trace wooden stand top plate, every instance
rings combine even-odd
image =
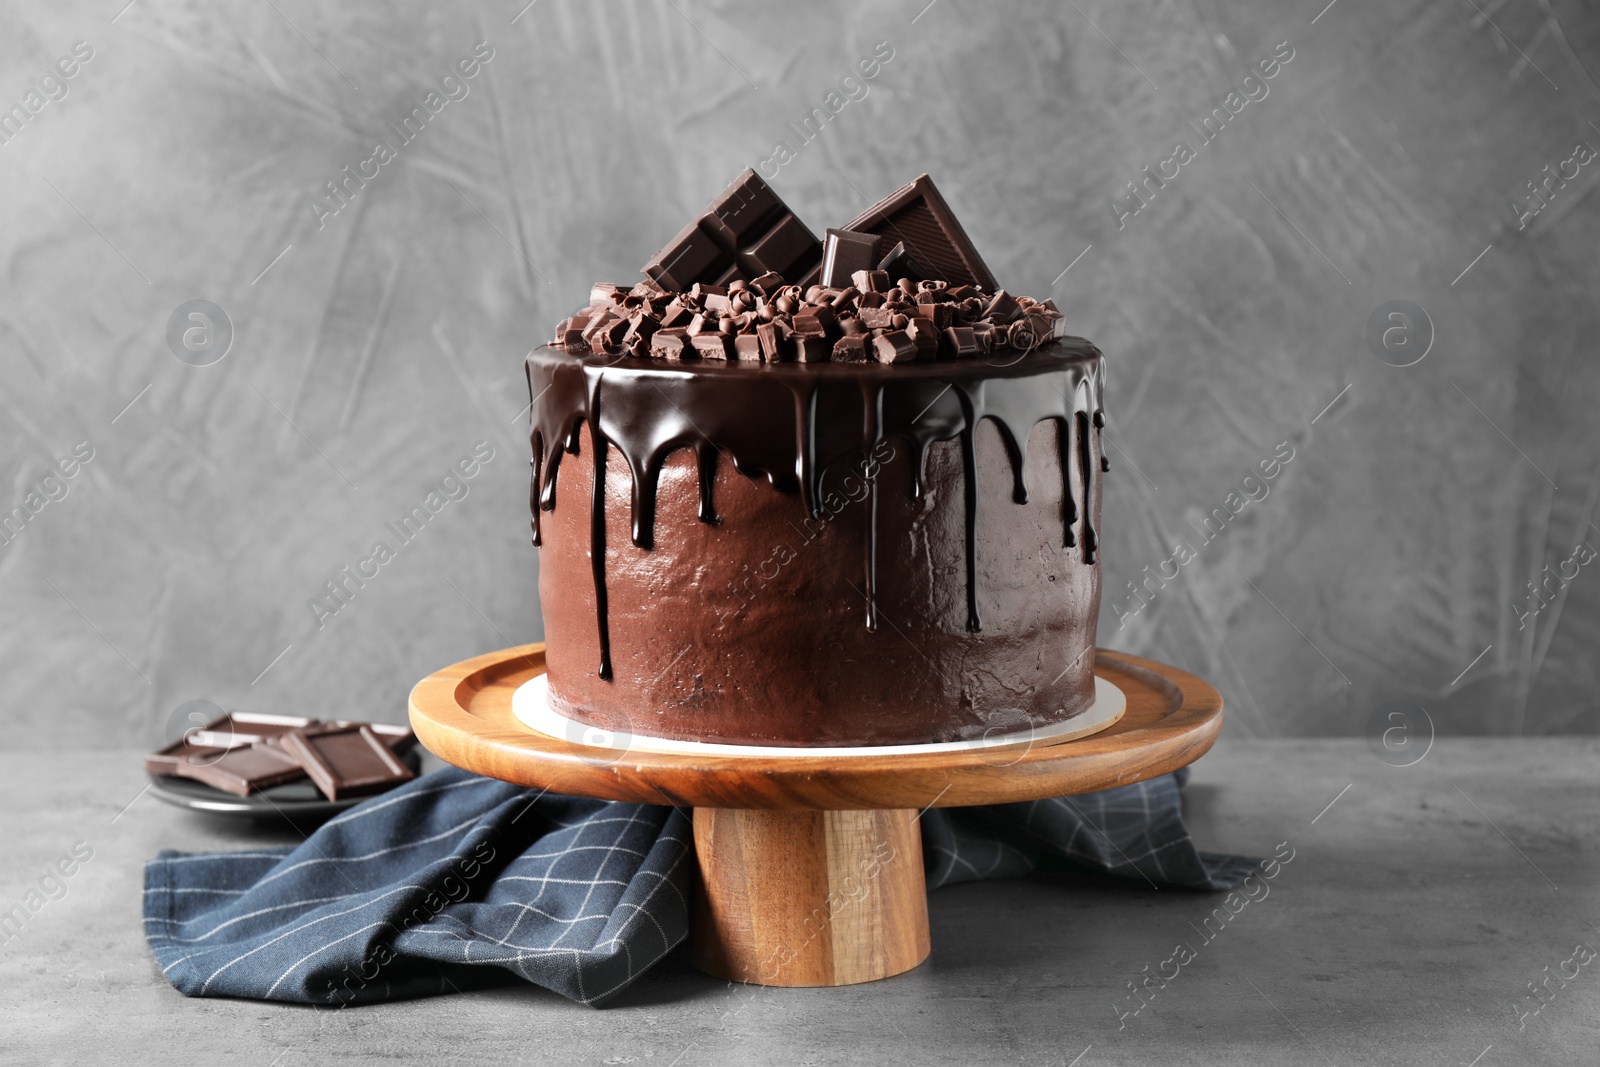
[[[411,725],[423,744],[447,762],[479,774],[523,785],[592,798],[711,808],[806,811],[836,811],[964,806],[1022,801],[1112,788],[1168,773],[1197,759],[1211,746],[1222,724],[1222,699],[1215,689],[1191,673],[1139,657],[1097,649],[1096,672],[1123,690],[1128,706],[1122,718],[1106,730],[1083,739],[925,754],[806,758],[607,750],[533,732],[512,714],[512,693],[544,668],[544,645],[532,644],[484,654],[436,672],[415,685],[410,698]]]

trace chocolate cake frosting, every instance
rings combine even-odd
[[[790,746],[882,745],[972,739],[1055,724],[1085,710],[1093,699],[1104,358],[1090,342],[1065,336],[1055,305],[992,291],[973,275],[988,273],[925,176],[852,231],[828,231],[829,255],[781,250],[801,276],[835,283],[791,286],[772,264],[773,233],[794,233],[799,225],[756,176],[747,172],[700,220],[715,241],[685,229],[674,245],[704,250],[697,258],[665,249],[650,261],[654,278],[631,288],[595,286],[589,307],[561,324],[556,342],[526,357],[532,416],[534,544],[538,545],[550,697],[556,711],[597,728],[679,739]],[[739,232],[713,216],[738,217],[741,200],[759,205],[742,213],[768,255],[746,255]],[[894,231],[908,204],[935,204],[902,233]],[[833,266],[852,258],[864,264],[843,287]],[[957,274],[955,279],[927,279],[924,262]],[[849,251],[831,254],[839,233]]]

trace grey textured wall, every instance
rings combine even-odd
[[[798,5],[690,2],[319,5],[301,1],[32,3],[0,6],[0,104],[24,107],[0,148],[1,508],[38,509],[0,551],[0,699],[8,744],[43,745],[63,731],[109,744],[153,740],[182,701],[399,720],[412,681],[453,659],[540,636],[533,549],[527,544],[523,354],[600,279],[624,280],[742,166],[765,164],[774,186],[818,232],[923,170],[931,171],[998,275],[1012,290],[1050,296],[1112,359],[1102,644],[1167,658],[1215,680],[1232,704],[1228,730],[1261,735],[1358,733],[1381,700],[1422,702],[1444,734],[1599,730],[1600,562],[1580,565],[1579,542],[1597,546],[1596,196],[1600,168],[1574,146],[1600,146],[1600,19],[1575,0],[1518,3],[1216,2]],[[318,620],[308,602],[466,459],[474,477],[444,481],[436,516],[335,615]],[[1366,339],[1369,316],[1391,299],[1420,304],[1435,334],[1426,358],[1409,368],[1380,362]],[[223,359],[195,367],[169,350],[168,319],[196,298],[221,306],[235,333]],[[809,145],[788,130],[883,40],[894,55]],[[400,120],[481,40],[494,51],[409,144],[385,125]],[[312,202],[383,140],[395,153],[337,212]],[[1124,583],[1169,559],[1179,539],[1195,554],[1135,615]],[[1178,141],[1194,155],[1137,211],[1125,185],[1173,156]],[[1270,483],[1244,482],[1281,441],[1295,452]],[[1546,166],[1571,176],[1543,206],[1525,188]],[[1203,547],[1195,523],[1230,501],[1238,513]],[[1535,615],[1526,583],[1572,559]],[[1197,132],[1214,107],[1229,121],[1209,144]],[[1243,80],[1284,41],[1272,79]],[[51,77],[79,40],[93,56]]]

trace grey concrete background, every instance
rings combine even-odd
[[[1586,2],[1212,2],[933,4],[532,3],[38,2],[0,4],[0,106],[23,105],[79,40],[93,51],[65,83],[43,82],[37,108],[0,147],[1,510],[49,499],[0,552],[0,706],[7,746],[148,744],[187,699],[268,710],[400,720],[412,681],[449,661],[541,635],[527,525],[524,353],[600,279],[624,280],[742,167],[768,161],[780,139],[798,149],[771,182],[817,232],[923,170],[931,171],[1004,285],[1055,300],[1112,361],[1102,644],[1165,658],[1215,680],[1230,702],[1229,735],[1358,735],[1382,700],[1415,699],[1445,735],[1600,731],[1600,579],[1589,564],[1519,630],[1528,583],[1600,538],[1595,525],[1599,374],[1594,357],[1598,161],[1589,163],[1522,229],[1529,182],[1600,139],[1600,19]],[[322,626],[308,603],[482,440],[494,456],[410,545]],[[1286,440],[1296,459],[1134,618],[1118,619],[1126,587]],[[347,164],[354,168],[478,41],[494,49],[479,73],[335,215],[311,206]],[[1171,152],[1282,41],[1294,57],[1151,201],[1119,227],[1113,201]],[[1425,360],[1404,369],[1379,361],[1365,339],[1374,309],[1399,298],[1422,306],[1436,334]],[[168,317],[194,298],[222,306],[236,334],[220,361],[193,367],[168,351]],[[894,58],[806,145],[789,130],[883,40]],[[40,481],[82,441],[94,457],[66,481]]]

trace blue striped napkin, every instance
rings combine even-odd
[[[198,854],[164,851],[146,864],[143,909],[147,940],[167,979],[183,994],[275,1000],[334,1007],[461,991],[518,977],[585,1004],[602,1005],[686,938],[693,863],[692,826],[686,809],[592,800],[543,793],[447,768],[359,805],[325,824],[298,847]],[[1248,859],[1197,852],[1180,818],[1178,777],[1171,775],[1101,793],[992,807],[930,810],[921,820],[929,888],[970,880],[1022,876],[1042,866],[1062,865],[1199,890],[1231,889],[1254,868]]]

